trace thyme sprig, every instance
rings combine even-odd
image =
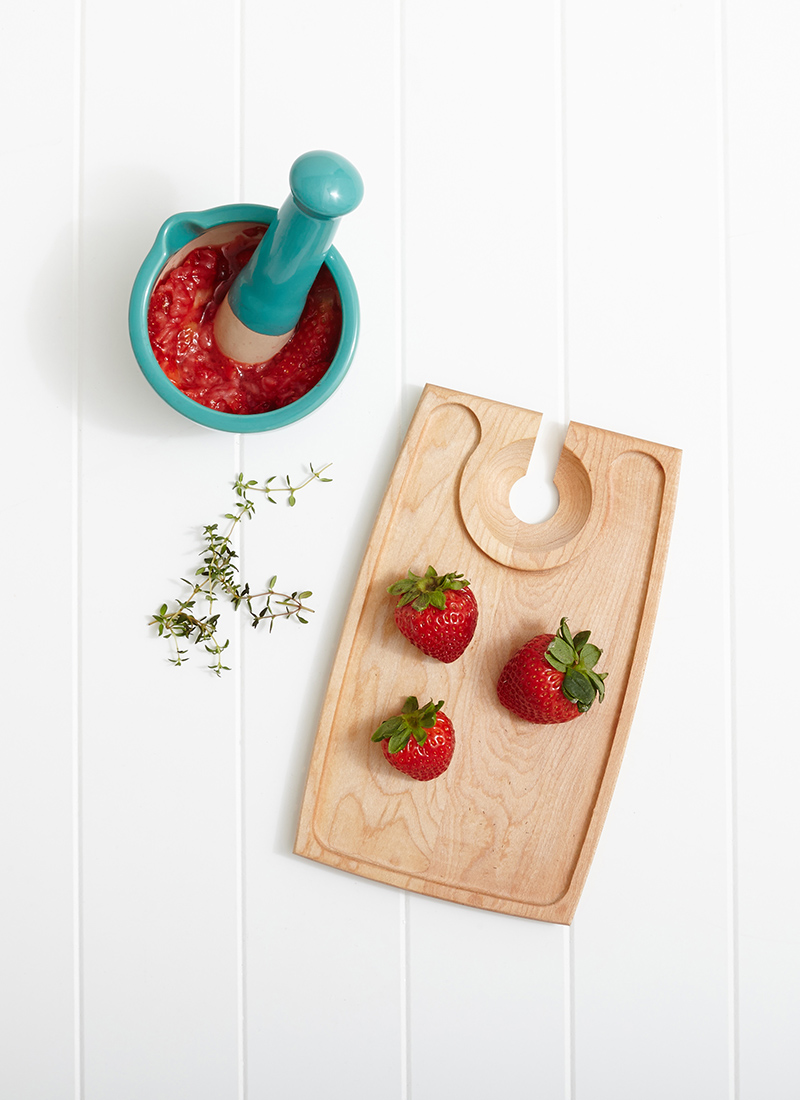
[[[204,546],[201,565],[196,570],[194,580],[180,579],[190,588],[185,597],[173,602],[172,609],[166,601],[153,615],[149,625],[158,627],[158,637],[167,637],[172,644],[175,656],[168,658],[173,665],[181,667],[188,659],[188,651],[181,642],[202,643],[212,659],[208,667],[218,675],[231,669],[221,661],[229,645],[229,639],[220,640],[217,633],[220,615],[215,606],[221,598],[227,599],[237,611],[242,606],[250,616],[253,629],[268,622],[270,633],[276,619],[293,619],[305,625],[308,621],[304,616],[314,610],[304,602],[313,594],[310,590],[283,593],[276,590],[277,576],[272,576],[263,592],[251,592],[249,583],[240,583],[238,579],[237,555],[232,542],[233,533],[244,518],[251,519],[255,513],[254,493],[263,493],[269,503],[277,504],[274,494],[288,493],[287,504],[294,507],[298,492],[313,481],[329,482],[333,479],[321,475],[332,464],[328,463],[319,470],[310,465],[310,475],[298,485],[293,485],[287,474],[283,486],[275,486],[276,476],[270,477],[261,485],[255,480],[245,481],[241,472],[232,486],[236,497],[234,510],[224,515],[229,524],[223,533],[216,522],[203,527]]]

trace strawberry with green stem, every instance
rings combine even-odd
[[[416,780],[427,781],[439,776],[447,769],[452,759],[455,745],[455,735],[451,721],[441,709],[445,701],[434,704],[432,700],[421,708],[416,697],[407,697],[401,714],[384,720],[372,736],[371,741],[381,743],[385,758],[396,769]]]
[[[562,618],[558,634],[539,634],[520,648],[505,665],[497,685],[498,697],[503,706],[527,721],[538,724],[549,724],[570,721],[588,711],[595,700],[604,698],[606,673],[596,673],[595,667],[603,651],[589,641],[590,631],[583,631],[572,637],[566,618]]]
[[[445,663],[451,663],[461,656],[474,636],[478,618],[478,604],[468,582],[462,574],[453,572],[439,575],[433,566],[429,566],[425,574],[421,576],[409,571],[407,578],[395,582],[388,587],[389,594],[401,597],[394,611],[395,623],[402,634],[425,654]]]

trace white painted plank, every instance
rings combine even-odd
[[[555,415],[559,407],[561,194],[558,29],[555,6],[548,4],[527,12],[510,3],[495,5],[489,21],[483,4],[462,4],[458,21],[446,5],[433,6],[412,0],[404,8],[404,257],[408,380],[417,385],[428,381],[460,390],[476,386],[481,395]]]
[[[3,155],[4,262],[0,276],[4,342],[4,425],[0,434],[5,530],[2,547],[4,628],[0,642],[4,699],[0,724],[0,862],[3,898],[0,920],[0,1095],[42,1099],[72,1096],[76,1071],[75,1038],[73,826],[74,672],[71,655],[75,625],[72,585],[74,566],[74,397],[76,354],[72,283],[74,261],[76,25],[71,5],[49,12],[18,7],[5,13],[0,84],[4,106]]]
[[[559,29],[556,5],[500,5],[463,4],[455,20],[449,6],[410,2],[404,8],[404,280],[407,406],[428,381],[537,410],[556,422],[562,411],[563,323],[560,251],[563,234]],[[471,1100],[486,1097],[568,1096],[568,942],[565,930],[411,896],[409,900],[409,1085],[415,1100],[454,1095]]]
[[[660,615],[625,764],[573,930],[575,1086],[580,1097],[727,1097],[730,1083],[727,794],[728,734],[725,717],[726,538],[725,399],[721,301],[721,220],[716,8],[711,2],[681,8],[667,3],[644,6],[622,0],[599,7],[585,2],[566,6],[565,39],[568,257],[568,381],[570,417],[685,449],[679,497]],[[688,632],[709,627],[722,644],[720,688],[709,692],[705,678],[686,675]]]
[[[261,526],[256,518],[246,531],[244,562],[263,581],[274,573],[291,589],[312,588],[315,611],[307,627],[278,623],[271,637],[254,635],[244,640],[243,857],[245,888],[246,1078],[249,1095],[364,1096],[393,1100],[402,1096],[404,956],[402,894],[292,856],[301,795],[330,665],[364,547],[397,451],[400,318],[398,301],[395,5],[352,2],[336,7],[315,1],[300,7],[247,4],[244,17],[244,196],[279,207],[288,192],[288,170],[298,155],[315,148],[331,149],[351,159],[365,180],[364,202],[339,225],[335,243],[352,272],[361,301],[362,325],[356,358],[345,381],[327,403],[305,420],[243,443],[243,460],[253,477],[301,473],[308,463],[332,462],[333,484],[308,486],[293,509],[271,507]],[[296,44],[293,50],[271,50],[271,42]]]
[[[797,368],[799,349],[796,305],[800,291],[797,257],[800,237],[797,197],[800,186],[800,80],[796,62],[800,41],[800,14],[793,4],[773,2],[757,8],[732,0],[726,11],[729,160],[730,362],[732,381],[731,449],[732,453],[733,620],[737,937],[739,1096],[749,1100],[765,1095],[787,1100],[800,1092],[800,1077],[794,1052],[800,1021],[800,940],[797,934],[800,910],[796,847],[800,826],[795,780],[800,764],[790,658],[767,659],[754,678],[754,656],[766,638],[776,638],[780,654],[800,613],[796,568],[795,414],[800,396]]]
[[[133,279],[163,220],[172,213],[215,205],[228,198],[236,182],[236,4],[139,4],[135,10],[89,2],[85,10],[84,139],[80,301],[82,378],[82,810],[85,1090],[87,1099],[182,1096],[225,1100],[240,1095],[236,749],[238,734],[235,682],[218,683],[195,652],[188,667],[175,671],[146,621],[159,604],[183,591],[178,578],[195,572],[202,527],[229,511],[236,458],[235,437],[205,431],[174,414],[146,385],[134,360],[127,335],[127,304]]]
[[[455,1094],[469,1100],[495,1095],[521,1100],[537,1095],[558,1097],[569,1095],[569,1049],[564,1037],[569,1025],[569,933],[567,928],[473,910],[432,899],[413,899],[409,905],[410,1020],[409,1033],[410,1095],[430,1098],[444,1095],[450,1081]]]

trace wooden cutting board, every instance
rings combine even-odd
[[[563,924],[571,923],[604,822],[631,725],[657,609],[677,488],[679,450],[572,422],[555,477],[561,503],[553,518],[533,526],[518,521],[508,504],[511,486],[526,473],[541,414],[428,384],[415,412],[373,529],[343,628],[321,715],[303,801],[295,851],[314,860],[399,887],[482,908]],[[571,723],[539,727],[516,718],[498,703],[495,686],[503,665],[519,646],[538,633],[555,632],[563,615],[574,632],[587,629],[604,652],[597,670],[607,672],[605,700]],[[476,635],[463,657],[448,666],[423,655],[396,630],[388,585],[411,570],[421,575],[430,564],[440,573],[458,571],[470,579],[480,610]],[[399,712],[408,695],[442,701],[456,729],[456,750],[450,768],[438,779],[421,784],[392,769],[370,736],[383,719]]]

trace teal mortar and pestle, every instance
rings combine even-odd
[[[340,384],[352,361],[358,337],[360,305],[350,271],[332,244],[340,219],[359,205],[364,193],[360,175],[348,160],[328,151],[314,151],[297,158],[290,171],[290,195],[280,208],[249,204],[234,204],[174,215],[163,224],[135,280],[130,300],[129,327],[132,346],[140,369],[156,392],[176,411],[205,427],[232,432],[261,432],[291,424],[320,406]],[[292,403],[266,412],[240,414],[209,408],[187,396],[167,377],[155,356],[148,331],[148,315],[151,297],[158,284],[196,247],[224,245],[246,230],[267,225],[266,233],[219,306],[213,324],[214,338],[221,353],[238,364],[259,364],[271,359],[290,341],[320,267],[324,262],[334,281],[342,309],[341,336],[332,362],[315,386]]]

